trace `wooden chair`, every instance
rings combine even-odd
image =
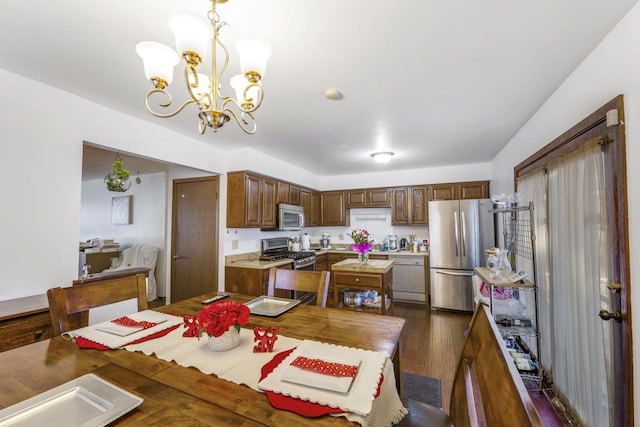
[[[138,311],[146,310],[148,306],[147,302],[145,274],[138,274],[87,283],[65,288],[58,287],[47,290],[50,314],[52,321],[54,335],[58,335],[78,327],[88,326],[88,310],[97,307],[135,298],[137,298]]]
[[[542,422],[537,412],[490,312],[488,306],[482,303],[476,308],[457,368],[452,389],[449,416],[438,408],[408,399],[402,399],[409,412],[399,426],[475,426],[479,425],[516,427],[525,426],[543,426]],[[474,396],[474,391],[479,391],[481,396]]]
[[[275,289],[292,290],[316,293],[316,306],[326,307],[327,296],[329,287],[330,277],[330,273],[325,271],[290,270],[271,268],[269,272],[269,278],[267,296],[274,296]]]

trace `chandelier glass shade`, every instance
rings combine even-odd
[[[235,92],[235,98],[223,95],[221,80],[229,62],[229,51],[218,38],[220,29],[228,24],[221,22],[215,6],[228,0],[211,0],[211,9],[207,16],[208,20],[191,12],[178,12],[170,14],[169,25],[175,36],[176,51],[165,45],[151,41],[140,42],[136,46],[136,52],[143,59],[145,75],[155,87],[146,94],[145,101],[147,109],[156,117],[166,118],[175,116],[191,103],[197,107],[199,130],[202,135],[209,126],[215,132],[232,118],[246,134],[255,134],[256,124],[253,114],[261,105],[263,97],[263,90],[261,80],[265,73],[267,61],[271,54],[270,45],[256,40],[239,40],[236,46],[240,62],[241,74],[234,76],[229,83]],[[181,58],[184,60],[184,80],[189,98],[177,107],[172,107],[173,99],[166,89],[172,83],[174,67],[179,63]],[[157,99],[157,110],[152,107],[151,98]],[[217,51],[221,52],[222,63],[218,64]],[[208,52],[211,60],[209,64],[205,62]]]

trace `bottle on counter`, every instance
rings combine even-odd
[[[85,263],[82,268],[82,278],[88,278],[89,276],[89,271],[90,265],[89,265]]]

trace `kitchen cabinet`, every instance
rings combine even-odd
[[[300,205],[303,207],[305,216],[305,222],[306,226],[321,226],[320,203],[320,194],[311,190],[302,188],[300,190]]]
[[[327,254],[319,254],[317,255],[316,256],[316,263],[315,270],[318,271],[331,271],[327,269]]]
[[[449,183],[447,184],[435,184],[430,186],[431,199],[432,201],[449,200],[459,200],[459,188],[457,184]]]
[[[459,196],[461,200],[470,199],[478,199],[489,198],[489,185],[488,181],[481,181],[477,182],[468,182],[459,184],[460,188],[460,196]]]
[[[321,192],[321,226],[349,226],[349,215],[348,217],[345,201],[345,193],[342,191]]]
[[[227,178],[227,228],[273,228],[276,224],[276,180],[248,172],[229,172]]]
[[[476,199],[489,198],[489,188],[488,181],[477,181],[475,182],[447,183],[443,184],[434,184],[430,185],[430,200],[436,201],[439,200],[455,200]]]
[[[300,187],[294,185],[290,185],[290,199],[289,203],[293,205],[300,205]]]
[[[349,190],[345,192],[346,196],[346,208],[358,208],[381,207],[389,207],[391,203],[390,189],[386,188],[376,188],[374,189],[365,189]]]
[[[277,183],[275,180],[268,178],[263,178],[262,183],[262,187],[261,222],[261,227],[266,228],[276,228],[276,191]]]
[[[428,203],[429,195],[428,186],[413,186],[411,187],[396,187],[392,189],[392,221],[392,225],[428,225]]]
[[[235,267],[225,266],[225,292],[237,293],[252,296],[256,296],[267,295],[269,275],[269,268],[253,268]],[[291,263],[283,266],[277,267],[283,269],[291,269]]]
[[[291,204],[291,193],[290,195],[291,188],[290,184],[285,182],[279,181],[277,183],[277,196],[276,203],[280,203]]]

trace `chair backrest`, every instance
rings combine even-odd
[[[481,401],[487,426],[542,426],[541,420],[511,357],[488,307],[484,303],[480,303],[475,310],[465,342],[454,380],[451,396],[449,415],[457,427],[478,425],[478,416],[476,412],[476,402]],[[479,389],[481,396],[474,396],[474,391]]]
[[[50,314],[52,321],[54,335],[59,335],[72,329],[72,324],[77,323],[73,321],[73,317],[80,317],[80,328],[88,325],[88,310],[94,308],[130,299],[137,298],[138,312],[148,308],[146,293],[146,283],[144,274],[137,274],[128,276],[109,279],[64,288],[58,287],[47,290]]]
[[[312,292],[316,293],[316,306],[326,307],[327,296],[329,287],[330,277],[329,271],[290,270],[271,268],[269,272],[269,278],[267,296],[274,296],[276,289],[293,290],[297,291]]]

